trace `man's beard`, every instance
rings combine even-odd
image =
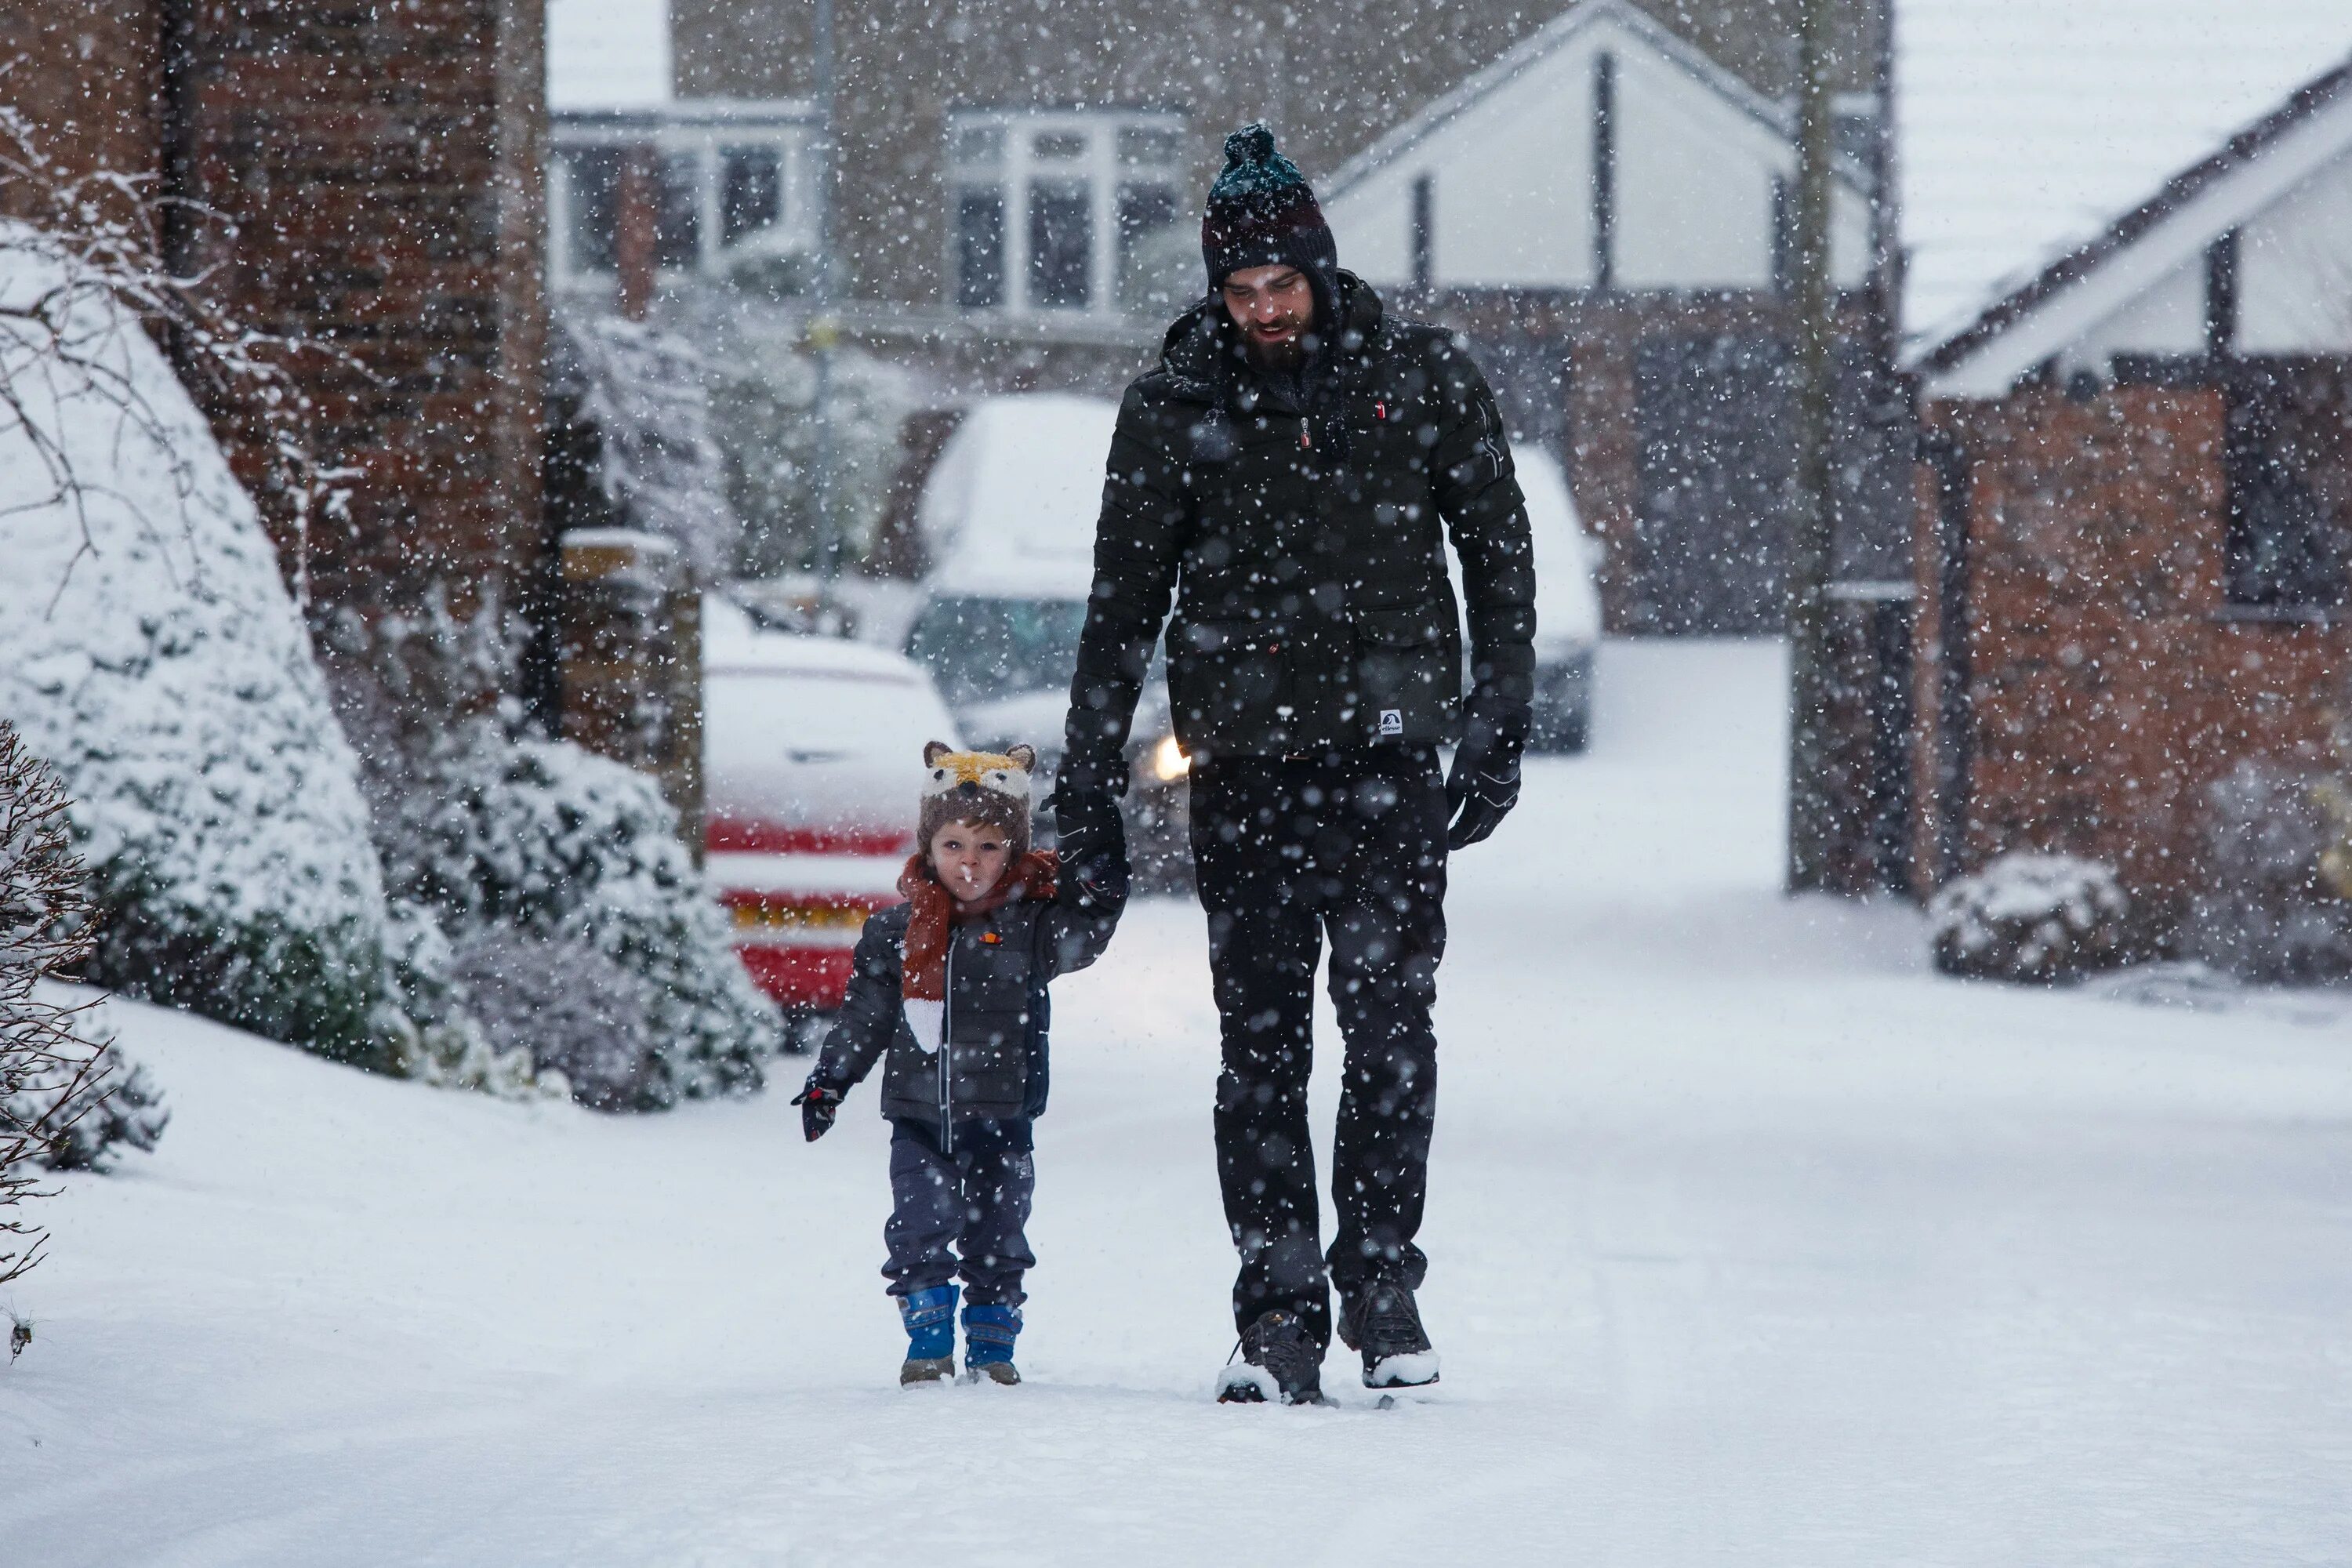
[[[1244,347],[1251,362],[1257,369],[1287,373],[1297,371],[1308,356],[1308,333],[1302,329],[1286,338],[1266,342],[1251,333],[1244,333]]]

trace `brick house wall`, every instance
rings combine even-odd
[[[115,169],[155,173],[160,47],[155,0],[0,0],[0,100],[15,107],[31,122],[43,151],[70,170]]]
[[[2055,389],[2029,388],[1998,402],[1937,403],[1923,419],[1932,461],[1922,473],[1918,560],[1916,860],[1930,883],[2016,848],[2072,852],[2105,860],[2160,918],[2200,880],[2205,787],[2246,757],[2308,766],[2324,761],[2352,648],[2342,617],[2261,618],[2232,611],[2224,592],[2226,499],[2223,397],[2214,389],[2120,385],[2078,401]]]
[[[323,458],[356,470],[349,528],[321,527],[310,542],[311,580],[325,602],[363,605],[442,577],[466,595],[489,582],[524,601],[546,548],[539,526],[542,409],[541,8],[526,0],[422,0],[402,6],[322,6],[298,0],[201,0],[191,18],[184,104],[188,191],[236,226],[200,235],[191,263],[219,267],[220,290],[237,314],[264,327],[335,343],[364,363],[365,377],[322,365],[310,374]]]

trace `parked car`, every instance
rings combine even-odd
[[[1559,463],[1550,453],[1530,444],[1516,447],[1514,457],[1530,521],[1538,573],[1535,695],[1531,748],[1538,751],[1580,752],[1588,745],[1591,728],[1594,652],[1601,632],[1601,608],[1595,576],[1601,558],[1599,544],[1583,530]]]
[[[934,566],[925,578],[925,600],[907,637],[906,652],[929,671],[971,744],[992,750],[1022,741],[1037,748],[1045,777],[1058,765],[1068,699],[1092,573],[1093,540],[1117,405],[1105,400],[1060,394],[986,398],[972,409],[942,449],[919,498],[917,521]],[[1187,761],[1173,736],[1157,652],[1129,736],[1130,789],[1126,805],[1130,852],[1139,888],[1176,891],[1189,885]],[[1051,833],[1051,818],[1043,818],[1040,839]]]
[[[714,595],[704,604],[705,839],[708,868],[733,920],[737,951],[755,982],[794,1016],[801,1044],[812,1043],[845,993],[856,941],[868,913],[899,901],[895,881],[911,851],[922,748],[931,739],[959,744],[956,723],[921,668],[888,650],[835,638],[763,631],[740,608]]]

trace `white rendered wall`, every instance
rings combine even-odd
[[[2244,353],[2311,353],[2352,352],[2352,156],[2333,162],[2242,228],[2239,249],[2239,309],[2236,349]]]
[[[2104,373],[2116,354],[2191,356],[2204,353],[2206,269],[2202,255],[2177,266],[2158,283],[2095,325],[2059,357],[2066,368],[2089,367]]]

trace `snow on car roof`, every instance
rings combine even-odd
[[[908,686],[927,686],[929,675],[909,659],[889,649],[841,638],[772,631],[759,626],[740,606],[715,595],[704,598],[702,616],[702,656],[705,675],[796,675],[877,680]]]
[[[1916,348],[1933,347],[1989,306],[2155,194],[2166,180],[2282,103],[2297,88],[2352,55],[2352,5],[2336,0],[1900,0],[1896,21],[1896,88],[1903,236],[1908,256],[1903,324]]]
[[[924,486],[918,510],[919,528],[937,563],[929,579],[935,589],[977,595],[1085,598],[1090,584],[1093,540],[1103,492],[1104,470],[1118,405],[1109,400],[1063,394],[1036,394],[988,398],[976,405],[949,439]]]
[[[548,107],[557,111],[655,108],[668,104],[672,96],[672,58],[668,0],[548,0],[545,41]]]

